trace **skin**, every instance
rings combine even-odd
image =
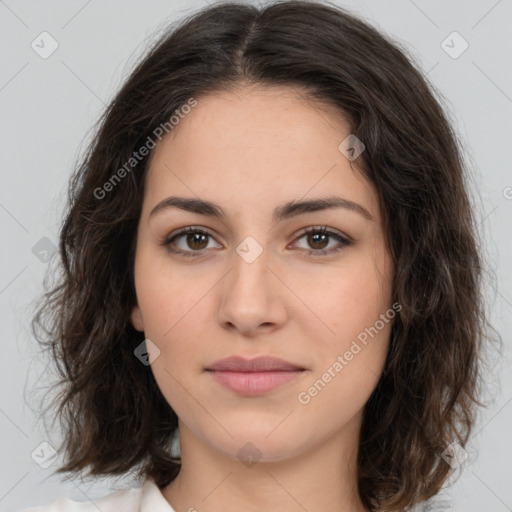
[[[327,106],[304,100],[294,88],[243,86],[234,91],[198,98],[198,104],[153,151],[149,164],[143,206],[138,228],[135,267],[137,303],[131,314],[131,323],[159,348],[150,367],[163,394],[179,418],[182,467],[179,476],[161,492],[177,512],[197,509],[204,512],[261,511],[318,512],[328,510],[365,511],[357,492],[356,459],[363,408],[379,380],[388,353],[391,321],[306,404],[298,402],[298,394],[309,389],[350,347],[353,340],[391,308],[392,267],[375,190],[337,147],[350,133],[349,125]],[[305,368],[297,378],[261,396],[240,396],[218,384],[204,368],[216,361],[233,354],[250,358],[260,355],[276,356]],[[273,209],[284,202],[332,196],[341,196],[367,209],[373,220],[346,208],[309,212],[275,223],[271,220]],[[152,208],[170,195],[214,201],[227,213],[223,220],[170,207],[150,217]],[[324,243],[302,234],[304,228],[323,226],[353,240],[338,253],[318,256],[309,252],[341,246],[331,235]],[[202,227],[213,235],[195,243],[186,234],[172,243],[173,249],[199,253],[191,258],[170,252],[164,243],[168,236],[187,226]],[[254,237],[263,252],[250,264],[235,251],[247,236]],[[258,449],[259,462],[249,466],[236,453],[250,441]]]

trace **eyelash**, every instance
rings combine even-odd
[[[352,244],[352,241],[336,232],[329,229],[325,226],[315,226],[305,230],[294,240],[296,241],[311,233],[327,235],[330,237],[335,238],[339,243],[339,245],[333,249],[309,250],[309,255],[315,257],[334,254],[339,252]],[[185,257],[199,257],[205,254],[204,253],[205,249],[198,251],[184,251],[171,249],[170,246],[174,241],[184,235],[191,233],[197,233],[214,238],[211,233],[201,228],[191,226],[181,230],[165,240],[163,244],[172,253],[181,255]]]

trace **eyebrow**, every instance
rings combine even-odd
[[[336,196],[327,196],[329,197],[300,201],[293,201],[287,202],[275,208],[272,219],[276,223],[302,214],[338,208],[343,208],[358,213],[368,220],[373,221],[375,220],[367,209],[355,202]],[[171,196],[158,203],[151,211],[149,217],[151,217],[169,208],[175,208],[202,215],[218,218],[225,221],[228,220],[224,211],[219,205],[208,201],[200,199]]]

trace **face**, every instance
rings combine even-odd
[[[151,368],[162,393],[179,418],[180,423],[198,442],[233,458],[249,442],[256,447],[263,462],[296,456],[359,427],[363,408],[379,379],[386,357],[394,311],[391,301],[391,261],[386,244],[376,194],[371,184],[361,176],[338,146],[351,132],[339,115],[301,99],[293,89],[269,88],[250,88],[198,98],[198,103],[154,150],[149,164],[143,206],[138,229],[134,271],[138,305],[132,309],[131,323],[150,340]],[[292,372],[260,372],[256,375],[208,370],[216,362],[231,355],[251,359],[261,356],[277,357],[300,369]],[[334,197],[343,200],[335,207],[281,208],[285,205]],[[190,202],[179,207],[166,200],[171,197],[214,203],[217,207],[190,208]]]

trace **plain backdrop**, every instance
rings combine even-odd
[[[0,107],[1,111],[0,196],[1,251],[0,256],[0,302],[2,337],[0,421],[1,440],[0,510],[12,511],[67,496],[79,500],[94,499],[118,487],[132,485],[130,481],[107,479],[96,482],[66,479],[52,473],[59,459],[47,468],[37,462],[37,455],[51,449],[43,421],[34,412],[42,391],[35,389],[51,381],[51,375],[28,328],[33,301],[42,291],[42,281],[57,240],[68,180],[77,158],[89,138],[94,124],[147,45],[170,23],[206,5],[206,0],[152,0],[128,2],[109,0],[38,1],[0,0]],[[512,382],[510,366],[512,300],[511,253],[512,178],[510,163],[512,103],[511,35],[512,5],[511,0],[455,0],[448,2],[437,0],[351,0],[338,3],[377,26],[405,46],[444,98],[445,108],[466,147],[466,155],[476,193],[475,205],[490,274],[486,288],[490,318],[503,340],[503,356],[495,360],[486,378],[493,400],[482,413],[468,450],[470,456],[461,467],[460,476],[436,510],[505,512],[512,510],[511,462]]]

